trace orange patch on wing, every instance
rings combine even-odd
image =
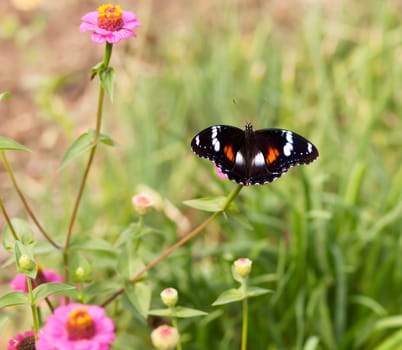
[[[226,145],[223,150],[226,156],[229,160],[233,162],[234,160],[234,156],[233,149],[231,145]]]
[[[270,147],[269,146],[268,151],[266,156],[266,160],[268,164],[270,164],[274,162],[278,157],[280,153],[278,149]]]

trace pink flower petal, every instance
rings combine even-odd
[[[81,18],[82,21],[97,25],[98,15],[98,11],[94,11],[86,14]]]

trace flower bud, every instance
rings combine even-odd
[[[175,348],[179,340],[179,334],[176,328],[165,325],[161,325],[152,331],[151,335],[151,339],[154,346],[159,350],[169,350]]]
[[[166,306],[171,307],[175,306],[178,300],[178,293],[176,289],[172,288],[165,288],[160,294],[161,298],[163,302]]]
[[[148,209],[149,208],[153,206],[154,206],[154,198],[149,193],[143,192],[132,197],[132,202],[134,209],[138,214],[143,215],[145,214]]]
[[[237,259],[234,263],[234,267],[236,272],[240,277],[245,278],[250,274],[252,265],[252,261],[250,259],[246,258],[239,258],[241,259]]]
[[[18,263],[19,267],[25,270],[31,270],[34,264],[34,261],[27,255],[21,255],[18,261]]]
[[[83,278],[85,275],[85,271],[83,267],[80,266],[76,268],[75,271],[75,276],[78,278]]]

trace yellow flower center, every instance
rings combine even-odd
[[[115,6],[111,4],[106,4],[98,7],[98,18],[97,23],[100,28],[110,31],[115,31],[119,30],[123,27],[124,23],[122,16],[122,11],[119,5]]]
[[[70,312],[68,320],[65,327],[69,335],[69,340],[90,339],[95,335],[96,331],[96,326],[93,320],[85,308],[80,310],[79,308]]]

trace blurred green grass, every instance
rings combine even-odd
[[[361,1],[337,7],[336,14],[326,7],[310,6],[290,28],[282,28],[268,12],[263,12],[244,29],[241,10],[232,3],[225,3],[215,10],[223,11],[211,21],[193,14],[191,30],[171,33],[165,28],[148,26],[147,36],[156,40],[145,40],[136,52],[142,59],[130,64],[130,54],[118,71],[115,101],[106,114],[105,129],[113,137],[117,135],[118,148],[101,150],[79,216],[79,230],[96,233],[113,241],[133,219],[130,198],[139,184],[145,184],[167,198],[189,218],[193,227],[204,218],[204,214],[182,206],[181,201],[195,197],[227,194],[235,185],[217,178],[210,163],[192,155],[189,144],[193,135],[211,124],[231,124],[240,127],[251,120],[256,128],[279,127],[293,130],[309,138],[320,150],[320,158],[310,166],[293,169],[270,185],[244,188],[236,202],[238,213],[230,213],[208,228],[204,234],[174,254],[147,274],[154,288],[153,304],[158,305],[158,294],[164,287],[173,286],[179,290],[181,304],[210,312],[209,317],[180,322],[186,343],[184,349],[238,349],[241,323],[239,306],[213,308],[209,306],[222,291],[233,286],[230,270],[232,259],[246,256],[254,261],[251,282],[275,290],[274,294],[250,301],[249,349],[402,349],[401,324],[402,248],[401,244],[402,204],[402,98],[400,86],[402,79],[402,11],[397,1]],[[158,211],[146,216],[146,223],[158,229],[160,234],[143,239],[144,256],[149,260],[177,239],[176,226]],[[126,349],[127,341],[135,348],[150,349],[148,325],[119,309],[118,328],[121,335],[113,349]],[[65,170],[60,181],[64,185],[60,200],[66,208],[71,207],[71,181],[76,170]],[[61,214],[45,218],[49,230],[56,233],[65,217]],[[51,206],[53,196],[49,194],[42,207]]]

